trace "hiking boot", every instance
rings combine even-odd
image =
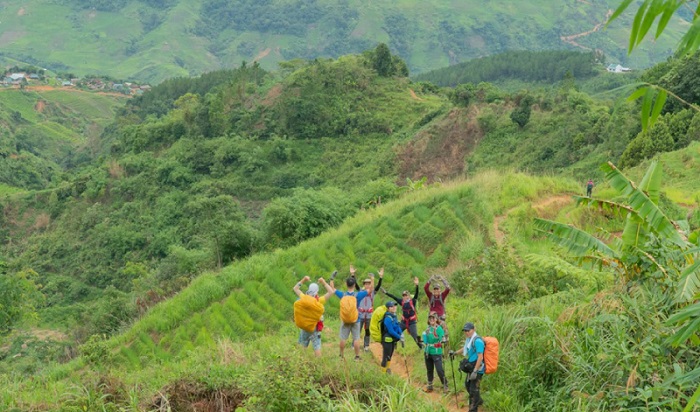
[[[434,389],[432,383],[429,383],[424,390],[425,392],[429,393],[433,392]]]
[[[443,389],[444,393],[448,393],[450,392],[450,388],[448,384],[446,382],[443,386]]]
[[[369,352],[369,346],[364,346],[364,350],[365,352]]]
[[[390,375],[391,373],[392,375],[392,372],[390,368],[387,368],[386,370],[386,374]]]
[[[358,355],[357,354],[354,358],[354,359],[356,362],[360,362],[361,361],[361,357]]]

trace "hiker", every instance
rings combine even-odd
[[[364,342],[364,350],[365,352],[369,351],[370,335],[370,322],[374,308],[374,303],[375,291],[380,288],[383,280],[384,268],[381,268],[378,273],[379,277],[379,280],[375,288],[374,281],[374,274],[370,273],[368,278],[364,279],[363,284],[364,290],[367,290],[367,296],[359,302],[358,308],[361,330],[363,327],[365,331]]]
[[[591,179],[589,179],[586,185],[586,189],[587,197],[589,197],[589,199],[592,195],[592,190],[594,186],[593,180]]]
[[[402,308],[402,313],[401,330],[408,330],[409,332],[420,349],[424,348],[417,333],[417,313],[415,308],[419,291],[419,281],[417,277],[414,277],[415,292],[412,298],[407,290],[403,291],[401,299],[391,294],[382,288],[381,291],[398,303]]]
[[[423,287],[429,301],[429,312],[436,312],[438,316],[438,322],[443,329],[444,335],[443,342],[443,346],[448,346],[449,334],[447,327],[445,301],[451,290],[450,285],[444,277],[440,275],[432,275]],[[443,285],[445,290],[443,292],[438,281]],[[432,294],[431,291],[431,284],[432,286]]]
[[[484,340],[476,333],[475,326],[473,322],[466,322],[463,328],[465,339],[465,344],[462,352],[463,356],[467,358],[468,362],[466,370],[468,374],[465,380],[465,386],[469,395],[469,412],[477,412],[479,406],[483,404],[480,394],[480,382],[485,372],[484,354],[485,346]]]
[[[335,295],[341,299],[340,308],[341,325],[340,330],[340,344],[339,342],[340,357],[344,359],[344,352],[346,341],[351,334],[352,336],[352,342],[355,354],[355,361],[360,361],[360,323],[358,307],[360,303],[369,293],[365,290],[356,291],[356,281],[354,269],[351,264],[351,276],[346,279],[347,292],[342,292],[338,290],[334,290]],[[334,288],[333,282],[330,287]]]
[[[313,332],[307,332],[306,330],[300,329],[299,341],[298,342],[302,347],[306,348],[311,342],[314,353],[317,357],[321,357],[321,332],[323,329],[323,316],[322,314]],[[332,289],[328,283],[323,278],[319,278],[317,282],[323,284],[327,292],[324,296],[319,297],[318,295],[319,287],[317,283],[311,283],[308,288],[306,294],[317,299],[323,307],[326,301],[332,296]],[[310,280],[310,276],[306,276],[296,284],[293,289],[296,295],[301,298],[303,294],[300,289],[302,284]]]
[[[392,356],[397,342],[403,342],[403,338],[402,331],[396,316],[397,307],[395,301],[388,301],[386,304],[387,310],[383,320],[381,329],[382,359],[381,366],[383,372],[390,374],[391,372],[390,368]]]
[[[429,312],[436,312],[440,316],[445,315],[445,302],[446,298],[449,294],[451,289],[446,279],[440,275],[432,275],[424,286],[424,290],[429,300]],[[444,291],[441,291],[441,287],[438,283],[438,279],[441,282],[445,289]],[[432,284],[432,292],[431,294],[430,287]]]
[[[448,382],[445,376],[443,365],[443,341],[444,333],[442,328],[438,323],[438,315],[434,312],[430,312],[428,319],[429,325],[422,335],[422,340],[424,347],[425,364],[427,371],[427,382],[426,392],[433,392],[433,386],[434,370],[436,370],[439,378],[443,386],[443,391],[448,394],[449,388]]]

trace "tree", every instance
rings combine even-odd
[[[450,100],[457,106],[467,107],[470,103],[475,94],[475,88],[473,84],[469,83],[464,83],[466,84],[461,84],[454,88],[454,89],[450,94]]]
[[[12,274],[7,273],[7,269],[5,263],[0,260],[0,304],[0,335],[7,333],[21,320],[36,315],[35,307],[40,303],[43,298],[34,280],[38,277],[37,273],[30,269],[25,270]]]
[[[394,67],[392,58],[391,53],[388,47],[385,43],[380,43],[375,49],[373,55],[373,60],[372,65],[373,67],[381,77],[388,77],[392,75],[394,71]]]

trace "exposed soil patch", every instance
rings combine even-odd
[[[257,61],[258,61],[268,56],[269,54],[272,50],[271,48],[266,48],[266,49],[260,52],[253,60],[254,62]]]
[[[41,113],[44,111],[46,104],[46,102],[45,101],[40,99],[41,100],[38,100],[33,109],[39,113]]]
[[[158,411],[187,412],[213,412],[232,411],[242,406],[246,398],[244,394],[237,388],[229,388],[214,390],[206,388],[203,384],[199,383],[183,381],[179,381],[164,388],[160,393],[151,403],[150,407]]]
[[[399,163],[399,169],[400,181],[405,181],[405,178],[419,179],[425,176],[429,182],[453,178],[463,173],[465,165],[464,157],[474,149],[483,136],[482,132],[476,120],[477,109],[473,107],[466,109],[454,109],[444,118],[440,120],[433,126],[418,133],[412,141],[398,150],[397,156]]]
[[[17,15],[20,16],[24,16],[26,13],[26,11],[24,7],[22,7],[18,10]]]

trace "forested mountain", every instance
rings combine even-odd
[[[666,59],[679,40],[679,32],[692,17],[692,12],[682,10],[660,38],[628,56],[622,40],[627,36],[631,16],[625,15],[604,30],[603,24],[617,5],[617,0],[512,2],[508,0],[446,2],[438,0],[389,2],[309,0],[127,0],[114,1],[66,0],[53,2],[9,0],[0,9],[0,59],[12,63],[19,61],[38,65],[58,72],[73,72],[79,75],[98,73],[120,78],[157,82],[175,76],[187,76],[224,68],[236,67],[243,61],[258,61],[265,69],[275,69],[278,62],[298,58],[335,57],[364,50],[382,42],[406,61],[411,72],[415,74],[476,58],[513,50],[540,50],[563,49],[583,51],[601,50],[609,61],[640,69]]]

